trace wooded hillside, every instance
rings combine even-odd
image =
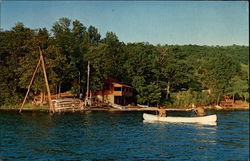
[[[236,45],[228,46],[209,46],[187,45],[153,45],[145,42],[135,43],[127,43],[121,42],[114,32],[107,32],[103,39],[95,26],[86,26],[77,20],[72,21],[67,18],[62,18],[55,22],[50,32],[46,28],[38,29],[33,29],[26,27],[21,23],[17,23],[12,29],[0,32],[0,106],[5,105],[20,104],[23,97],[26,91],[34,70],[39,59],[39,53],[38,46],[40,46],[43,52],[50,86],[52,93],[71,91],[76,94],[85,93],[86,89],[87,63],[89,60],[91,65],[90,89],[96,91],[102,88],[102,80],[108,78],[112,78],[130,85],[134,87],[137,103],[154,105],[163,104],[168,106],[185,107],[189,106],[193,103],[201,105],[217,104],[218,98],[222,99],[224,95],[229,95],[236,99],[249,100],[249,91],[248,80],[249,66],[248,62],[249,56],[249,47]],[[42,73],[42,69],[39,69],[31,91],[30,98],[44,90],[44,82]]]

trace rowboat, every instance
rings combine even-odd
[[[217,117],[214,113],[214,115],[203,116],[197,117],[172,117],[174,116],[161,117],[156,115],[144,113],[143,116],[144,120],[149,121],[157,121],[172,122],[176,122],[189,123],[193,123],[210,124],[216,124],[217,118]]]

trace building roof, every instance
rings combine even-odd
[[[122,85],[120,86],[125,87],[132,88],[132,87],[121,82],[115,80],[111,78],[109,78],[104,80],[103,79],[103,83],[107,83],[116,84]]]

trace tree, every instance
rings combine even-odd
[[[40,47],[43,53],[46,69],[50,86],[51,86],[50,89],[55,90],[56,86],[59,81],[58,75],[55,73],[54,68],[57,68],[60,63],[65,60],[65,57],[61,55],[59,48],[54,44],[52,40],[49,36],[48,31],[45,29],[39,29],[39,31],[34,33],[34,34],[31,39],[27,40],[24,46],[23,47],[27,51],[25,55],[21,58],[20,59],[20,67],[15,70],[18,73],[20,73],[20,79],[19,83],[22,88],[27,88],[29,82],[40,57],[39,51],[39,47]],[[39,92],[43,92],[44,90],[44,81],[43,74],[41,66],[40,67],[36,75],[36,79],[33,83],[32,90],[36,95]]]
[[[188,86],[187,86],[191,79],[191,77],[193,74],[192,66],[189,65],[186,59],[186,54],[183,52],[177,47],[169,48],[169,52],[166,56],[166,61],[164,65],[161,69],[162,76],[164,81],[167,82],[167,86],[165,87],[166,91],[166,96],[170,95],[171,92],[177,92],[183,90],[187,90]]]
[[[97,45],[99,43],[101,36],[98,32],[98,29],[91,25],[90,27],[89,25],[88,32],[88,42],[91,44]]]
[[[211,96],[215,98],[213,98],[213,102],[217,101],[218,104],[220,98],[224,93],[225,95],[225,89],[229,87],[229,83],[228,83],[233,77],[237,75],[237,74],[240,70],[240,66],[238,61],[234,60],[231,56],[219,53],[218,53],[212,57],[210,57],[204,58],[201,67],[198,72],[199,74],[199,80],[201,83],[203,87],[203,89],[209,89],[211,92]],[[216,97],[218,98],[216,100],[215,96]]]
[[[112,59],[106,56],[107,52],[107,45],[102,43],[101,43],[97,46],[92,46],[89,51],[87,55],[86,53],[86,58],[89,62],[90,60],[91,67],[90,80],[90,89],[93,91],[101,90],[102,88],[102,80],[107,78],[111,77],[112,72],[111,74],[112,66],[109,64],[112,64]]]
[[[138,103],[150,105],[158,105],[160,102],[161,94],[161,90],[158,85],[154,82],[147,84],[146,83],[145,79],[141,76],[135,76],[133,81],[133,85],[137,88],[135,88],[137,92],[137,99]]]
[[[121,78],[122,72],[122,66],[124,59],[123,52],[122,43],[119,42],[118,38],[115,34],[111,32],[107,32],[105,38],[101,40],[101,42],[96,45],[92,45],[89,49],[90,49],[86,55],[86,60],[90,61],[91,67],[91,79],[90,77],[91,83],[91,89],[95,91],[101,89],[102,87],[102,80],[104,79],[111,78],[122,81],[120,78]]]
[[[233,97],[234,102],[235,100],[235,95],[239,95],[238,96],[246,101],[249,97],[249,88],[247,80],[243,80],[238,76],[236,76],[232,78],[229,83],[230,85],[227,89],[227,94],[234,96]]]
[[[128,44],[125,48],[125,55],[128,59],[124,62],[123,69],[123,78],[127,83],[132,84],[136,91],[136,97],[139,103],[143,103],[152,104],[159,103],[160,97],[161,99],[158,89],[160,89],[158,82],[157,84],[157,79],[156,74],[157,70],[155,70],[155,55],[157,52],[154,47],[153,45],[150,45],[146,43],[136,43],[132,44]],[[151,93],[157,97],[157,99],[150,94]]]
[[[62,18],[53,25],[52,30],[54,37],[55,44],[59,47],[60,47],[61,52],[66,58],[65,62],[64,62],[59,65],[55,69],[56,74],[59,76],[59,80],[60,80],[58,85],[60,90],[63,83],[63,89],[66,90],[70,90],[70,89],[79,91],[80,84],[79,79],[79,77],[83,77],[84,73],[84,53],[88,50],[85,48],[88,48],[84,44],[84,36],[86,33],[86,27],[81,23],[77,20],[73,21],[73,27],[71,30],[71,20],[67,18]],[[77,81],[79,82],[77,83],[73,83]]]
[[[24,43],[31,38],[34,32],[35,31],[26,27],[21,23],[18,23],[9,31],[0,32],[0,65],[1,69],[0,76],[0,88],[1,92],[0,97],[0,105],[3,104],[14,104],[20,102],[21,97],[22,89],[19,85],[19,81],[20,73],[14,71],[20,67],[19,60],[24,56],[27,51],[22,47],[26,44]]]

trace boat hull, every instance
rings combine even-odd
[[[160,117],[156,115],[148,114],[144,113],[143,116],[144,120],[151,121],[159,121],[170,122],[174,122],[191,123],[196,123],[207,124],[211,124],[216,123],[217,119],[217,116],[216,115],[212,115],[199,117],[170,117],[172,116],[164,117]]]

